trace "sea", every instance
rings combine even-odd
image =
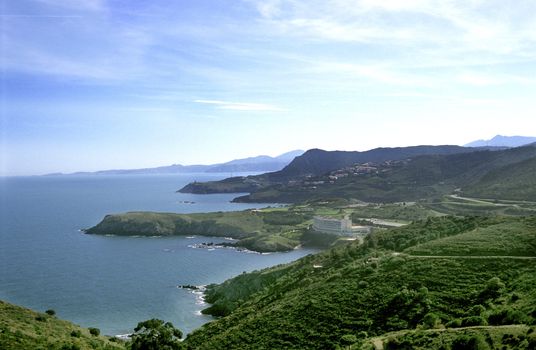
[[[66,319],[85,327],[98,327],[104,335],[119,335],[131,333],[138,322],[152,318],[158,318],[171,322],[186,334],[213,319],[199,311],[207,307],[200,292],[178,288],[182,285],[204,285],[221,282],[238,274],[292,261],[317,251],[310,249],[301,249],[285,253],[262,254],[240,251],[229,248],[209,249],[196,247],[205,242],[220,242],[225,239],[196,236],[172,237],[127,237],[86,235],[81,230],[95,225],[107,214],[134,211],[151,211],[183,213],[242,210],[267,206],[252,204],[239,204],[230,202],[237,194],[198,195],[177,193],[177,189],[192,181],[220,180],[230,174],[204,174],[147,175],[89,175],[10,177],[0,178],[0,299],[42,312],[48,309],[55,310],[59,318]]]

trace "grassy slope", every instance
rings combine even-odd
[[[536,158],[532,158],[509,166],[505,166],[490,172],[486,175],[477,183],[465,190],[465,193],[471,196],[486,198],[499,198],[517,200],[527,200],[536,201]]]
[[[516,256],[536,256],[536,220],[532,219],[505,219],[506,222],[486,227],[479,227],[474,230],[457,235],[439,239],[429,242],[408,248],[403,252],[413,255],[431,255],[450,256],[469,255]]]
[[[124,349],[124,345],[113,342],[109,342],[109,338],[91,335],[88,330],[73,324],[42,313],[38,313],[31,310],[0,301],[0,349],[10,350],[11,349],[79,349]],[[72,331],[81,333],[78,337],[70,335]]]
[[[478,322],[489,322],[495,324],[534,323],[536,315],[536,292],[533,287],[536,283],[536,259],[506,259],[484,258],[475,259],[445,258],[428,259],[393,255],[387,248],[399,250],[445,237],[454,237],[482,228],[500,230],[501,225],[513,223],[522,227],[533,225],[535,220],[490,218],[461,218],[443,217],[423,221],[401,228],[378,233],[369,239],[363,247],[352,244],[331,250],[316,256],[309,256],[291,264],[237,277],[220,286],[209,289],[210,301],[222,301],[219,306],[229,306],[230,315],[208,324],[187,337],[186,344],[193,348],[206,349],[243,348],[308,348],[329,349],[344,344],[343,337],[351,334],[358,337],[378,336],[387,332],[414,328],[423,323],[424,316],[430,312],[436,313],[442,324],[457,322],[465,326]],[[494,249],[495,241],[482,240],[483,250],[487,244]],[[495,277],[500,278],[497,289],[493,282]]]

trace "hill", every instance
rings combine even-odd
[[[363,152],[331,151],[326,151],[318,149],[309,150],[302,155],[296,158],[282,170],[267,175],[271,179],[283,179],[292,177],[308,175],[317,176],[339,169],[359,163],[375,162],[379,163],[391,160],[400,160],[422,155],[428,155],[433,154],[437,155],[470,152],[475,150],[457,146],[444,145],[446,146],[419,146],[388,148],[378,148]]]
[[[468,147],[483,147],[487,146],[498,147],[517,147],[525,145],[536,142],[536,137],[516,136],[507,136],[497,135],[489,140],[481,140],[473,141],[463,146]]]
[[[513,164],[501,167],[489,172],[477,182],[464,191],[468,195],[481,198],[497,198],[513,200],[525,200],[536,201],[536,157]]]
[[[533,242],[536,238],[536,218],[437,217],[419,221],[405,227],[372,233],[361,246],[356,242],[335,248],[320,254],[306,257],[292,263],[238,276],[221,284],[208,286],[207,299],[213,305],[205,312],[225,316],[207,324],[187,337],[184,344],[193,349],[232,349],[245,348],[268,349],[332,349],[340,347],[367,348],[373,337],[382,337],[390,332],[405,331],[389,338],[392,348],[398,348],[396,341],[405,342],[405,348],[412,348],[410,341],[422,344],[426,337],[419,334],[418,329],[447,329],[450,335],[446,349],[466,341],[473,342],[482,338],[487,347],[498,342],[506,349],[527,349],[535,347],[536,299],[535,283],[536,250],[522,242]],[[452,253],[447,247],[453,243],[470,242],[479,249]],[[501,233],[505,225],[513,228],[515,235]],[[503,325],[514,326],[500,334]],[[466,334],[470,326],[477,335]],[[418,336],[414,337],[407,331],[417,331]],[[487,239],[488,234],[502,239]],[[492,332],[493,336],[488,339],[485,332]],[[438,338],[432,334],[428,334],[428,339]]]
[[[48,349],[52,350],[57,349],[100,349],[105,350],[124,349],[124,345],[115,338],[105,337],[91,334],[89,329],[82,328],[70,322],[62,320],[45,313],[40,313],[4,302],[0,300],[0,349],[7,350],[32,349]]]
[[[288,181],[275,183],[267,181],[265,177],[232,178],[217,182],[191,184],[190,188],[210,189],[216,191],[220,189],[249,191],[251,194],[235,198],[239,202],[293,203],[324,198],[352,198],[369,202],[394,202],[436,199],[456,191],[469,195],[485,195],[485,198],[500,199],[535,200],[533,169],[536,156],[536,146],[530,145],[522,147],[495,151],[488,150],[444,155],[424,155],[402,160],[377,163],[372,162],[356,164],[327,173],[321,176],[309,177],[296,177]]]
[[[208,172],[215,173],[236,172],[248,172],[246,171],[262,172],[277,171],[284,168],[288,164],[296,157],[299,156],[305,152],[301,150],[295,150],[280,155],[276,157],[271,157],[265,155],[235,160],[219,165],[212,166],[205,171]]]
[[[219,181],[205,182],[201,183],[197,182],[191,183],[181,188],[178,192],[199,194],[222,193],[256,192],[273,185],[283,185],[293,180],[308,177],[322,176],[330,172],[357,164],[372,162],[378,163],[389,161],[401,160],[421,155],[440,154],[450,154],[470,152],[474,152],[476,149],[457,146],[411,146],[413,147],[379,148],[363,152],[327,151],[316,149],[309,150],[302,155],[296,158],[282,170],[265,174],[245,177],[234,177]],[[268,202],[271,200],[261,200],[261,202]],[[281,202],[288,202],[287,199]]]

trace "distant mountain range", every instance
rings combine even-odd
[[[167,174],[190,173],[218,173],[251,172],[272,172],[280,170],[290,163],[294,158],[303,154],[304,150],[294,150],[275,157],[263,155],[233,160],[228,162],[209,165],[184,165],[176,164],[152,168],[128,169],[121,169],[105,170],[93,172],[79,172],[68,174],[55,173],[47,175],[111,175],[144,174]]]
[[[471,142],[465,145],[465,147],[484,147],[488,146],[495,147],[517,147],[525,145],[536,142],[536,137],[518,136],[507,136],[497,135],[489,140],[479,140]]]

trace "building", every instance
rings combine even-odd
[[[350,218],[339,219],[317,216],[313,217],[313,229],[318,232],[349,236],[353,235],[352,226],[352,222]]]

